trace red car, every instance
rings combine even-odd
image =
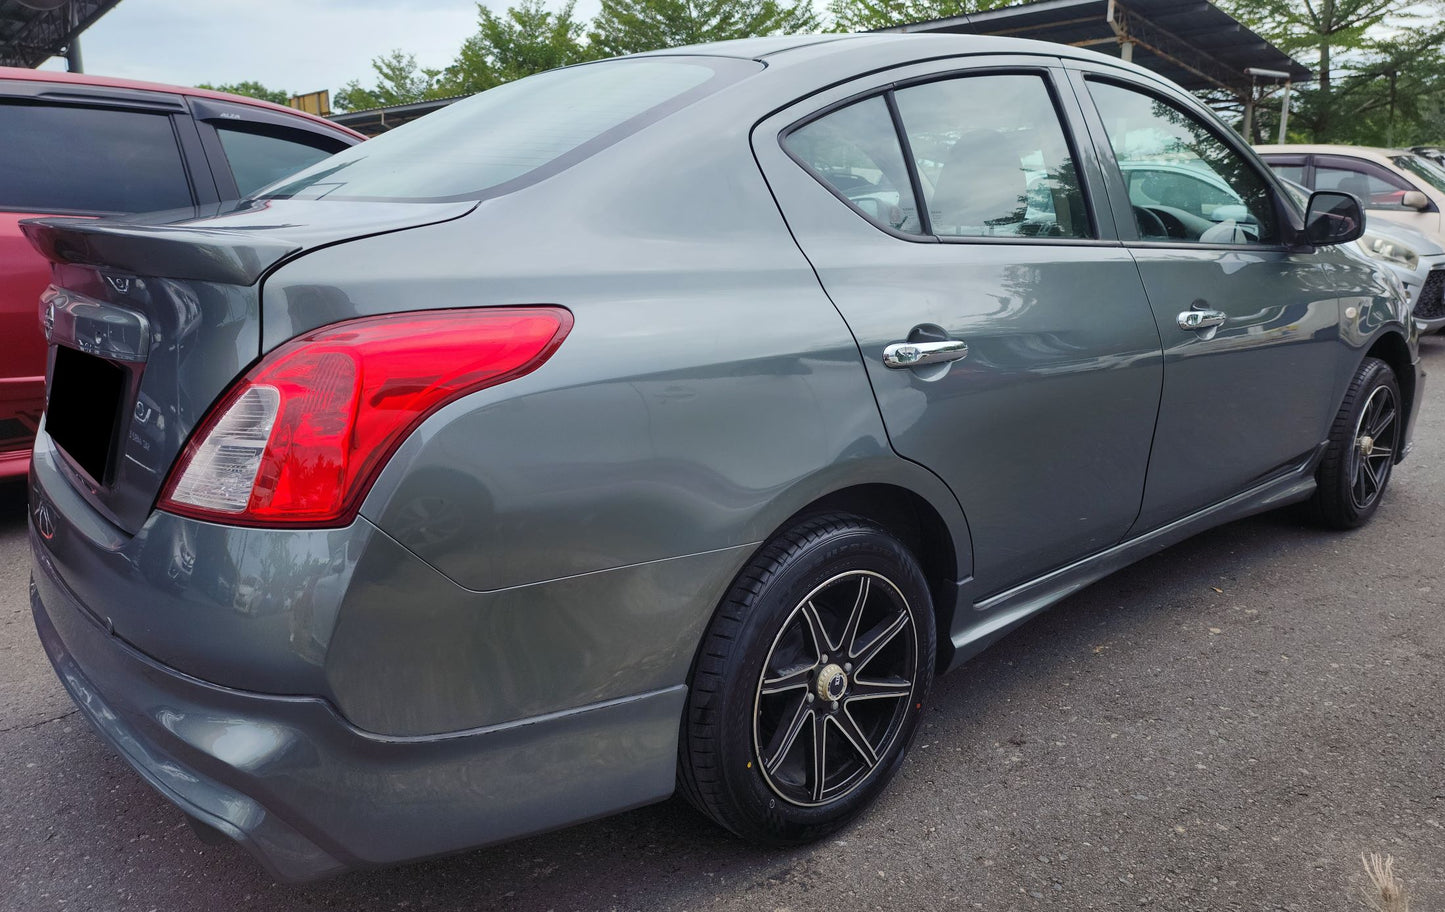
[[[33,249],[17,227],[20,220],[42,215],[98,216],[210,205],[238,198],[364,139],[360,134],[326,120],[263,101],[221,93],[85,75],[0,67],[0,286],[0,479],[24,475],[43,407],[46,345],[39,323],[39,298],[50,280],[49,263]]]

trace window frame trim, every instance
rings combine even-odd
[[[1121,238],[1107,236],[1102,223],[1102,208],[1096,204],[1095,182],[1103,176],[1091,174],[1080,154],[1090,136],[1080,131],[1086,126],[1075,119],[1076,110],[1069,109],[1063,89],[1068,80],[1060,58],[1053,56],[1024,57],[1011,55],[1011,60],[1001,61],[981,56],[945,59],[948,69],[892,79],[852,93],[793,120],[778,130],[776,140],[784,156],[871,226],[895,238],[913,243],[1009,245],[1034,244],[1045,246],[1120,246]],[[924,84],[991,75],[1027,75],[1039,77],[1052,105],[1077,174],[1085,211],[1093,237],[1062,237],[962,236],[934,234],[916,165],[902,120],[893,96],[896,91]],[[878,96],[884,97],[920,214],[920,228],[926,227],[929,233],[909,234],[877,222],[833,186],[789,149],[785,141],[790,134],[839,110]],[[924,65],[939,61],[917,61],[894,69]]]

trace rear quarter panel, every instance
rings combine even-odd
[[[376,731],[437,731],[554,711],[684,683],[701,633],[739,568],[793,513],[829,492],[860,483],[892,483],[920,494],[945,516],[957,545],[960,576],[969,573],[970,544],[958,504],[939,479],[890,450],[855,341],[788,233],[751,155],[747,133],[756,115],[714,107],[686,123],[613,146],[569,172],[483,205],[462,220],[320,249],[280,268],[263,286],[264,349],[320,324],[350,317],[428,308],[550,303],[570,307],[576,325],[555,355],[533,374],[461,399],[429,418],[393,457],[362,506],[362,516],[440,573],[439,578],[400,597],[393,583],[353,589],[342,606],[327,657],[327,678],[347,716]]]

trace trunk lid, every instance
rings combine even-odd
[[[49,342],[45,428],[64,457],[60,462],[72,485],[101,513],[126,532],[135,533],[147,519],[171,467],[189,435],[221,393],[259,356],[261,347],[261,279],[279,264],[322,246],[457,218],[474,208],[474,202],[427,204],[271,200],[222,208],[199,218],[194,210],[114,220],[38,219],[23,224],[24,233],[51,262],[51,284],[42,298],[40,315]]]

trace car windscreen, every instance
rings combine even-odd
[[[324,160],[259,192],[259,198],[440,202],[478,199],[499,195],[558,172],[655,121],[762,68],[757,61],[715,57],[663,56],[610,60],[545,72],[479,93]]]
[[[1445,170],[1429,161],[1414,155],[1399,155],[1391,158],[1395,165],[1415,175],[1436,189],[1445,192]]]

